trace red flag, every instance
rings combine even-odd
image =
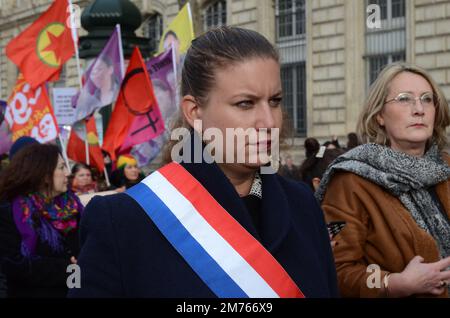
[[[56,139],[59,132],[59,130],[48,95],[47,90],[45,85],[41,85],[37,89],[33,89],[25,80],[21,74],[19,74],[18,80],[11,96],[8,101],[8,105],[5,114],[5,118],[9,125],[12,135],[13,142],[21,136],[31,136],[41,143],[45,143]]]
[[[55,0],[51,6],[32,24],[6,46],[6,55],[17,65],[27,81],[34,89],[44,82],[57,77],[62,66],[74,53],[74,46],[69,22],[70,18],[67,0]]]
[[[120,92],[106,132],[103,145],[103,149],[107,151],[114,161],[120,153],[128,153],[134,145],[139,144],[152,139],[161,134],[164,130],[164,123],[154,93],[152,84],[139,49],[135,47],[129,62],[128,68],[122,83]]]
[[[90,165],[94,166],[102,173],[104,170],[104,164],[103,155],[100,148],[99,143],[95,120],[93,115],[89,120],[86,125],[87,133],[87,139],[89,147],[89,155]],[[68,157],[77,162],[81,162],[86,163],[86,151],[85,144],[84,140],[80,138],[74,130],[72,130],[70,136],[67,149],[67,153]]]

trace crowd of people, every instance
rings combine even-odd
[[[31,137],[20,137],[12,146],[9,152],[9,162],[0,172],[0,297],[24,297],[28,298],[41,297],[67,297],[67,265],[77,264],[77,258],[80,251],[79,238],[79,229],[84,207],[94,195],[103,195],[121,192],[142,180],[143,176],[136,164],[136,160],[129,155],[119,156],[117,169],[113,171],[112,176],[120,176],[112,186],[100,186],[97,180],[101,178],[96,170],[83,163],[75,163],[69,172],[59,147],[53,144],[41,144]]]
[[[320,145],[319,141],[315,138],[306,138],[304,142],[305,158],[300,165],[295,165],[291,154],[287,154],[284,158],[284,164],[281,165],[278,173],[283,176],[298,181],[303,181],[309,185],[314,192],[317,188],[321,178],[328,166],[332,161],[342,154],[360,145],[360,142],[356,133],[352,132],[347,135],[348,140],[346,146],[347,147],[341,147],[337,137],[333,136],[331,141],[329,140]]]
[[[241,145],[246,161],[212,160],[205,150],[198,159],[194,148],[209,149],[211,140],[201,138],[203,130],[214,128],[225,133],[227,128],[266,129],[269,134],[284,130],[279,56],[273,45],[257,32],[235,27],[220,27],[207,32],[194,40],[184,59],[179,110],[173,129],[183,128],[188,132],[183,141],[183,160],[172,161],[175,143],[169,141],[164,150],[165,165],[145,177],[131,154],[122,154],[112,166],[109,187],[105,187],[97,174],[87,165],[77,162],[69,172],[58,146],[40,144],[26,137],[17,140],[10,152],[10,162],[0,173],[0,297],[168,297],[172,298],[223,297],[296,297],[319,298],[342,297],[449,297],[450,274],[450,156],[444,151],[447,146],[446,129],[450,124],[449,106],[440,88],[427,72],[414,65],[396,63],[386,66],[371,87],[358,120],[357,132],[348,134],[346,146],[342,147],[335,136],[322,144],[313,137],[304,141],[305,159],[299,166],[289,154],[277,174],[262,173],[262,168],[270,165],[272,156],[250,162],[251,144]],[[75,263],[82,271],[80,288],[68,289],[66,267]],[[216,158],[223,159],[228,145],[224,144],[215,152]],[[264,148],[271,152],[271,144],[264,140]],[[200,129],[193,124],[196,120],[203,121]]]

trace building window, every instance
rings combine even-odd
[[[206,31],[210,29],[224,25],[226,25],[227,9],[226,4],[226,0],[222,0],[220,1],[215,1],[207,6],[204,12],[203,18],[204,30]]]
[[[16,8],[23,8],[24,6],[24,1],[22,0],[17,0],[15,1],[16,5]]]
[[[283,90],[283,106],[289,117],[292,122],[295,133],[298,136],[306,136],[307,125],[306,122],[306,81],[305,62],[289,65],[283,65],[281,69],[281,75]]]
[[[159,44],[163,31],[163,20],[162,16],[158,13],[156,13],[148,17],[146,25],[147,26],[147,30],[146,35],[150,40],[150,50],[155,53],[158,49]]]
[[[295,136],[300,137],[305,137],[307,132],[306,113],[306,75],[305,71],[306,47],[306,39],[305,34],[306,30],[305,11],[305,0],[276,0],[275,4],[276,32],[277,45],[280,54],[280,58],[283,62],[281,69],[281,74],[283,90],[283,107],[291,122],[294,130]]]
[[[400,52],[398,53],[381,55],[379,56],[373,56],[368,58],[369,70],[369,85],[371,85],[376,79],[379,74],[386,65],[396,62],[401,61],[405,61],[405,57],[406,57],[404,52]]]
[[[392,2],[392,18],[403,17],[405,17],[405,0],[391,0]]]
[[[380,7],[381,19],[384,20],[390,20],[395,18],[404,17],[405,17],[405,0],[369,0],[367,4],[375,4],[379,6]]]
[[[381,71],[386,65],[394,62],[406,60],[406,19],[405,15],[406,11],[406,0],[368,0],[366,4],[376,4],[380,6],[382,20],[380,29],[366,29],[366,52],[365,56],[367,63],[367,83],[369,87],[374,82]]]
[[[387,14],[387,1],[389,0],[369,0],[368,3],[369,4],[375,4],[379,6],[380,8],[380,12],[381,18],[382,20],[386,20],[388,15]]]
[[[305,14],[305,0],[276,0],[276,22],[277,38],[279,39],[292,37],[305,34],[306,23]]]
[[[369,57],[369,84],[373,83],[384,66],[388,64],[388,56],[377,56],[373,57]]]

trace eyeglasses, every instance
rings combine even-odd
[[[395,101],[402,105],[404,105],[415,106],[418,99],[421,103],[423,107],[434,106],[435,106],[435,97],[433,93],[425,93],[419,97],[415,97],[415,96],[409,93],[400,93],[398,96],[392,99],[385,102],[385,103],[389,103]]]

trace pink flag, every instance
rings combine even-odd
[[[164,124],[148,73],[138,47],[136,47],[131,56],[126,74],[121,85],[121,89],[104,138],[103,149],[108,152],[113,160],[119,155],[123,153],[129,153],[133,146],[142,143],[160,135],[164,130]]]
[[[155,104],[156,107],[151,108],[146,114],[135,116],[134,120],[129,130],[128,136],[126,137],[122,146],[120,149],[124,151],[134,146],[150,140],[160,135],[164,130],[164,124],[159,107]]]

